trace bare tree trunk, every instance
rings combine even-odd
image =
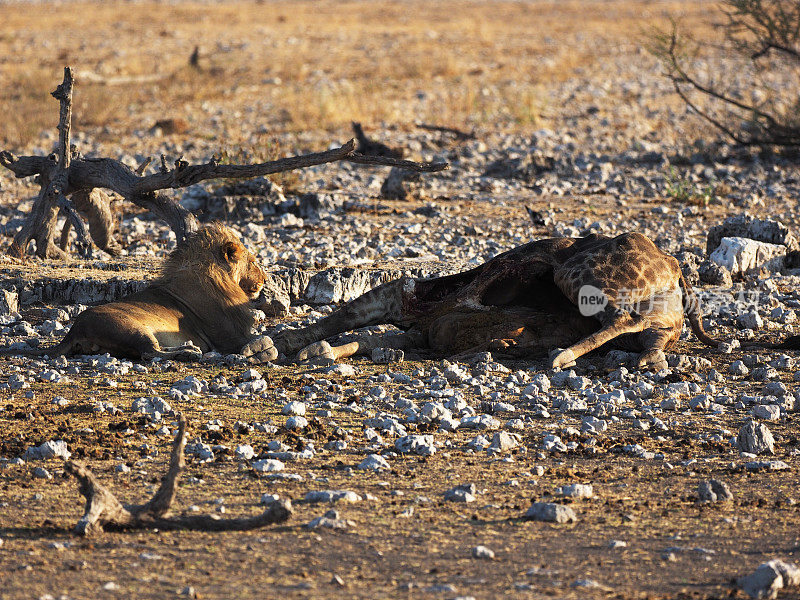
[[[19,257],[23,255],[30,239],[35,239],[37,255],[43,258],[66,258],[66,254],[54,244],[53,239],[59,209],[63,210],[76,230],[82,256],[90,256],[91,246],[87,239],[85,227],[66,196],[72,153],[70,141],[73,82],[72,70],[65,66],[63,81],[51,95],[60,102],[59,125],[59,147],[57,153],[58,162],[45,172],[40,173],[41,179],[41,191],[27,220],[15,237],[8,254]]]

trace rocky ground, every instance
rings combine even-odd
[[[447,159],[450,170],[409,180],[385,168],[336,163],[267,181],[211,182],[174,193],[203,219],[225,218],[292,296],[291,315],[281,323],[261,322],[262,332],[309,323],[378,283],[405,273],[424,275],[456,272],[533,238],[640,231],[677,258],[703,302],[706,330],[727,343],[707,349],[685,330],[663,373],[636,372],[625,354],[601,351],[563,372],[548,370],[545,356],[517,362],[483,353],[457,363],[411,353],[402,364],[378,365],[362,358],[327,367],[246,364],[239,356],[209,356],[202,364],[133,363],[104,356],[46,359],[0,358],[0,546],[0,598],[167,597],[541,597],[694,598],[797,594],[798,575],[787,565],[764,566],[754,580],[738,580],[772,558],[794,563],[800,540],[796,480],[800,447],[795,424],[799,373],[796,352],[740,347],[737,340],[782,338],[795,331],[798,307],[798,172],[795,156],[732,147],[684,111],[637,40],[611,36],[600,17],[590,27],[558,31],[558,41],[591,60],[537,82],[547,109],[534,123],[510,119],[501,104],[485,119],[453,121],[476,139],[423,130],[407,120],[365,123],[367,133],[418,160]],[[170,230],[120,202],[122,255],[63,264],[33,259],[0,262],[0,344],[47,345],[61,337],[83,305],[112,300],[141,287],[175,243]],[[291,499],[295,513],[285,526],[244,533],[122,532],[85,540],[71,533],[83,506],[61,459],[68,456],[85,461],[123,499],[137,503],[153,492],[165,468],[178,410],[190,419],[189,465],[177,501],[178,512],[252,516],[277,499]],[[236,122],[239,149],[258,148],[270,106],[257,89],[237,87],[224,99],[184,100],[189,131],[173,131],[157,101],[124,115],[109,124],[77,126],[76,142],[83,154],[118,157],[134,167],[151,154],[207,161]],[[7,243],[24,217],[37,186],[0,171],[0,223]],[[283,153],[320,150],[351,135],[346,124],[274,135]],[[449,91],[447,75],[407,99],[408,113],[430,115]],[[15,154],[50,152],[56,132],[47,131],[13,147]],[[166,54],[189,43],[178,28],[153,46]],[[502,99],[508,84],[478,73],[489,97]],[[638,3],[610,3],[607,19],[637,12]],[[0,44],[38,40],[35,30],[20,29]],[[434,49],[456,39],[442,26]],[[512,35],[494,49],[516,48]],[[560,44],[551,59],[565,61]]]

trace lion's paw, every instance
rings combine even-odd
[[[272,339],[267,336],[261,336],[247,343],[242,349],[240,353],[244,356],[252,359],[258,362],[271,362],[278,358],[278,352],[273,343]]]
[[[329,343],[325,341],[320,341],[311,344],[302,349],[297,355],[297,361],[322,366],[332,365],[335,361],[335,355],[333,349]]]

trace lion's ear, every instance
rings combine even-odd
[[[232,241],[228,241],[223,246],[223,256],[226,261],[230,263],[234,263],[239,261],[245,251],[245,249],[242,244]]]

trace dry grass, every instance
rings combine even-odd
[[[41,130],[53,128],[57,116],[49,93],[60,79],[62,66],[70,63],[79,73],[74,116],[78,129],[109,127],[119,131],[151,126],[150,113],[172,116],[206,110],[210,106],[227,108],[226,134],[235,139],[243,128],[262,126],[272,133],[308,131],[343,131],[351,120],[409,126],[417,119],[459,126],[490,124],[516,129],[537,126],[562,107],[548,103],[548,85],[587,74],[609,58],[609,48],[630,52],[632,60],[647,59],[638,53],[648,26],[664,22],[667,14],[686,13],[686,22],[697,27],[710,5],[698,2],[574,2],[544,3],[448,1],[444,2],[280,1],[196,5],[188,1],[177,5],[107,2],[17,7],[5,10],[0,35],[0,82],[0,109],[6,117],[0,142],[15,149],[35,140]],[[82,70],[108,78],[162,77],[157,81],[108,86],[80,79]],[[188,68],[188,58],[196,44],[202,49],[201,72]],[[91,31],[87,33],[86,13],[92,14]]]

